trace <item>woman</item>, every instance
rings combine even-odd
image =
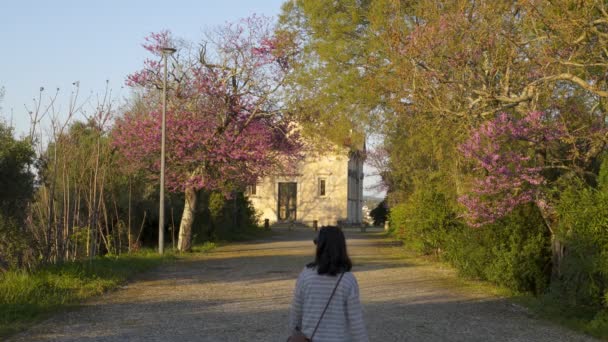
[[[368,341],[366,329],[363,321],[361,305],[360,305],[358,284],[355,277],[350,271],[352,267],[351,261],[347,254],[345,236],[340,228],[333,226],[325,226],[320,229],[318,236],[314,241],[316,245],[316,253],[314,262],[308,264],[300,274],[297,280],[291,310],[289,327],[291,332],[299,331],[308,338],[315,342],[346,341]]]

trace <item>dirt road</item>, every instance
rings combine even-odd
[[[296,277],[313,253],[313,232],[299,228],[295,231],[278,231],[276,235],[263,241],[234,244],[194,258],[165,265],[123,288],[85,303],[81,308],[58,314],[25,332],[13,337],[12,341],[285,341],[288,312]],[[588,337],[529,317],[525,310],[506,301],[458,284],[452,271],[398,256],[399,247],[377,233],[347,231],[349,251],[355,262],[354,272],[359,282],[366,323],[371,341],[578,341],[595,341]]]

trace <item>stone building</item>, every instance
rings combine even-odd
[[[338,153],[314,154],[304,157],[293,174],[277,174],[260,179],[257,184],[248,187],[247,194],[262,222],[267,218],[271,223],[294,222],[312,226],[313,221],[317,221],[319,226],[328,225],[358,225],[362,224],[363,180],[363,164],[366,156],[363,150]]]

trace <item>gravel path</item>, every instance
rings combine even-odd
[[[119,290],[89,301],[80,308],[59,314],[14,337],[10,341],[285,341],[287,334],[285,327],[295,279],[305,263],[311,260],[313,231],[298,229],[290,232],[280,231],[271,238],[261,241],[236,244],[219,248],[210,253],[163,266]],[[434,265],[415,262],[410,259],[398,257],[399,247],[379,234],[347,231],[348,247],[355,264],[354,271],[359,281],[365,318],[371,341],[595,341],[590,338],[529,317],[524,310],[504,300],[455,284],[453,272]]]

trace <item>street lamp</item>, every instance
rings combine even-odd
[[[164,201],[165,197],[164,193],[165,185],[165,142],[166,132],[166,105],[167,71],[167,63],[168,57],[174,53],[176,49],[168,47],[163,47],[161,50],[164,61],[163,93],[163,103],[161,131],[161,145],[160,190],[159,222],[159,254],[164,254],[164,238],[165,208]]]

